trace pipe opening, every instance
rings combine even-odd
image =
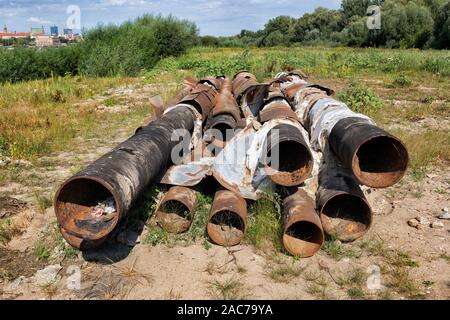
[[[403,144],[393,137],[378,137],[370,140],[360,146],[357,152],[354,160],[355,174],[363,184],[376,188],[382,188],[391,186],[398,182],[403,176],[407,168],[408,162],[408,154]]]
[[[233,246],[239,244],[243,240],[245,231],[245,225],[244,221],[237,213],[230,211],[225,210],[218,212],[212,216],[208,224],[208,233],[211,239],[216,243],[223,246]]]
[[[348,194],[342,194],[334,197],[327,202],[321,211],[321,218],[324,230],[328,234],[333,236],[342,241],[353,241],[364,235],[370,227],[372,220],[372,214],[369,205],[360,197]]]
[[[100,182],[89,178],[77,178],[65,184],[60,190],[57,195],[55,205],[55,210],[60,226],[68,233],[81,239],[96,240],[103,238],[113,230],[119,219],[118,206],[113,194],[107,187]]]
[[[268,165],[271,166],[274,162],[271,157],[275,157],[275,163],[279,163],[278,168],[273,168],[281,172],[287,172],[291,173],[299,170],[308,168],[311,161],[311,157],[308,149],[303,145],[295,141],[285,141],[279,143],[268,151],[268,158],[271,159]]]
[[[217,140],[221,142],[228,142],[233,136],[233,134],[230,134],[230,130],[234,130],[234,128],[230,125],[227,123],[217,123],[210,129],[217,130],[217,132],[220,132],[220,134],[216,136],[215,134],[214,138]]]
[[[317,225],[308,221],[300,221],[291,225],[286,231],[283,237],[283,241],[286,249],[292,254],[296,256],[305,257],[309,257],[315,254],[321,247],[324,239],[322,231]]]
[[[162,203],[157,213],[157,220],[161,227],[168,232],[173,233],[182,233],[188,230],[191,224],[192,220],[192,216],[191,211],[188,206],[179,201],[175,200],[170,200]]]

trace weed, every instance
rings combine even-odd
[[[284,265],[278,265],[271,269],[269,274],[271,279],[277,282],[281,282],[285,283],[290,281],[292,279],[299,276],[302,273],[303,269],[299,267],[292,265],[286,264],[282,264]]]
[[[350,258],[356,256],[356,254],[353,250],[345,248],[339,241],[333,238],[328,238],[324,243],[322,247],[322,249],[326,254],[330,256],[334,259],[338,261],[346,257]]]
[[[253,203],[250,208],[251,215],[248,221],[248,228],[245,236],[246,238],[246,242],[252,244],[258,249],[268,252],[273,250],[277,251],[281,250],[282,246],[280,238],[281,227],[280,226],[281,214],[278,200],[277,202],[266,198],[263,198]]]
[[[9,242],[14,236],[20,233],[20,230],[16,225],[12,219],[7,219],[3,220],[4,219],[0,220],[0,244],[5,244]]]
[[[348,89],[338,94],[338,98],[347,104],[353,111],[366,114],[371,116],[381,109],[382,105],[382,102],[378,96],[369,88],[367,88],[360,84],[352,83]]]
[[[155,246],[159,244],[163,244],[167,242],[167,239],[168,235],[163,229],[158,226],[154,226],[154,227],[150,229],[145,239],[144,240],[144,244]]]
[[[366,297],[365,292],[359,287],[353,287],[348,289],[347,288],[347,293],[348,297],[352,300],[364,300]]]
[[[402,88],[411,86],[412,84],[412,80],[408,78],[405,74],[400,74],[396,76],[395,77],[391,85],[391,87],[395,88],[398,87]]]
[[[50,258],[51,254],[50,249],[44,243],[40,242],[38,242],[34,250],[34,252],[36,256],[39,261],[43,260],[47,260]]]
[[[219,281],[217,280],[211,283],[210,286],[211,295],[215,298],[221,300],[241,300],[245,298],[245,295],[243,294],[243,290],[241,282],[237,279],[229,279],[224,281]]]
[[[52,200],[48,197],[37,192],[35,192],[36,205],[39,211],[39,212],[44,213],[46,209],[50,208],[52,205]]]

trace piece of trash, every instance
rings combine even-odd
[[[110,215],[116,212],[115,203],[115,202],[113,198],[109,198],[103,202],[99,202],[98,205],[92,208],[93,211],[90,213],[92,217],[96,218],[100,218],[106,215]]]
[[[432,223],[431,227],[434,229],[440,229],[444,228],[444,226],[443,222],[439,221],[436,221]]]
[[[443,212],[439,215],[439,219],[446,220],[450,220],[450,213],[448,208],[445,208],[441,211]]]

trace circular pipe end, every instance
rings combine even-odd
[[[286,250],[291,254],[298,257],[302,258],[306,258],[311,257],[320,250],[324,240],[324,236],[323,232],[321,228],[315,224],[309,221],[299,221],[290,225],[286,230],[283,235],[283,243]]]
[[[89,249],[100,246],[117,225],[120,219],[120,215],[121,209],[117,197],[114,193],[112,187],[104,181],[98,179],[93,177],[83,176],[77,176],[64,183],[56,193],[54,203],[55,214],[63,236],[71,245],[82,250]],[[97,216],[93,215],[93,207],[112,198],[114,200],[115,212],[110,214]]]
[[[368,140],[362,143],[353,155],[352,164],[352,168],[355,175],[361,184],[374,188],[386,188],[394,185],[402,179],[407,169],[409,161],[408,151],[402,142],[394,137],[390,136],[380,136]]]
[[[212,215],[207,225],[207,231],[209,236],[213,242],[221,246],[228,247],[236,246],[243,241],[246,227],[244,219],[239,216],[236,212],[226,210],[222,210],[224,211],[219,211]]]
[[[372,223],[372,212],[370,207],[366,200],[358,196],[345,193],[342,193],[330,198],[323,206],[320,213],[323,229],[329,235],[343,242],[352,242],[364,236],[368,231]]]

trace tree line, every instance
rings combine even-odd
[[[336,10],[319,7],[312,13],[307,13],[298,19],[287,16],[280,16],[268,21],[263,30],[255,31],[243,30],[237,35],[229,37],[217,37],[209,36],[201,37],[201,44],[205,46],[239,47],[252,46],[264,47],[298,45],[326,45],[360,47],[415,48],[432,48],[441,49],[450,48],[450,0],[343,0],[340,9]],[[380,29],[369,29],[367,25],[368,8],[372,5],[380,6]]]

